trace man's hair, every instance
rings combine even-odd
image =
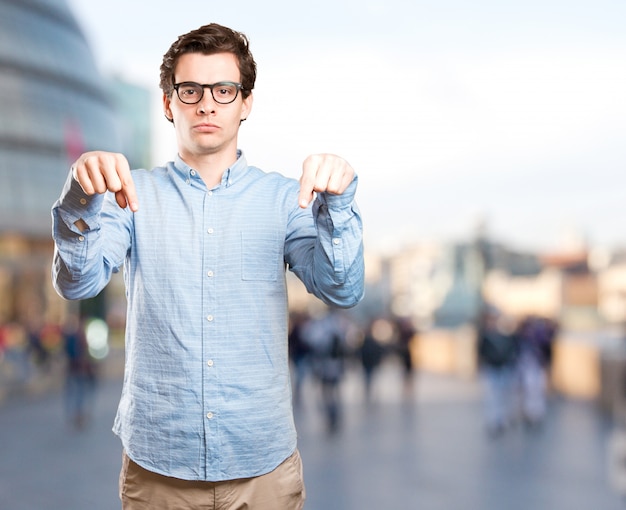
[[[249,48],[249,41],[245,34],[233,30],[218,24],[213,23],[201,27],[179,37],[171,46],[164,56],[160,71],[160,88],[167,97],[171,97],[174,89],[175,70],[180,56],[189,53],[198,53],[209,55],[220,53],[232,53],[238,59],[243,98],[248,97],[253,90],[256,78],[256,64]]]

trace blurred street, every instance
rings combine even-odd
[[[418,374],[413,397],[404,399],[399,371],[394,364],[386,364],[375,382],[371,403],[363,402],[360,373],[351,370],[341,389],[344,403],[340,429],[330,436],[326,430],[315,389],[309,382],[304,385],[302,404],[296,415],[307,488],[307,510],[425,509],[430,510],[566,510],[618,510],[626,507],[608,483],[607,441],[611,428],[609,420],[603,419],[592,402],[553,398],[547,422],[542,429],[531,431],[520,426],[493,440],[484,433],[479,382],[430,374]],[[105,378],[99,385],[92,422],[82,430],[72,429],[65,421],[62,395],[56,390],[38,396],[13,398],[0,403],[0,509],[5,510],[111,510],[119,507],[117,482],[122,448],[111,430],[121,384],[117,378]]]

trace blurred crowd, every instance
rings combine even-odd
[[[413,389],[413,380],[415,369],[415,345],[418,336],[415,328],[409,319],[400,317],[380,317],[370,320],[365,329],[350,318],[348,314],[339,309],[329,309],[323,312],[312,314],[301,312],[292,313],[290,322],[289,345],[289,352],[293,370],[293,396],[296,409],[301,405],[303,384],[308,377],[318,390],[319,398],[325,417],[328,432],[333,433],[339,429],[341,422],[341,384],[348,369],[354,368],[362,371],[364,398],[367,403],[371,400],[373,383],[380,367],[385,360],[392,356],[396,357],[403,372],[403,391],[409,397]]]
[[[65,413],[69,426],[83,428],[89,421],[90,409],[97,378],[98,361],[90,348],[87,336],[88,319],[71,316],[64,324],[51,324],[32,320],[26,324],[15,322],[0,325],[0,390],[13,391],[18,394],[29,391],[42,391],[36,385],[51,386],[61,385],[64,392]]]
[[[528,316],[515,320],[491,306],[487,306],[480,318],[477,330],[477,358],[484,385],[485,420],[488,433],[494,436],[498,436],[521,421],[528,428],[538,428],[546,417],[549,376],[554,341],[559,327],[553,320],[537,316]]]
[[[32,320],[26,323],[16,322],[0,324],[0,365],[2,369],[1,373],[5,384],[26,382],[36,371],[47,371],[51,369],[56,357],[62,350],[63,338],[63,327],[59,324],[49,324]]]
[[[289,355],[292,368],[293,397],[296,410],[303,402],[303,384],[307,381],[314,386],[329,434],[341,427],[342,413],[342,384],[348,371],[358,372],[362,380],[363,401],[367,404],[372,401],[376,379],[382,365],[390,360],[401,374],[402,385],[398,390],[406,398],[412,398],[415,390],[419,333],[411,320],[406,317],[382,315],[358,322],[346,310],[326,308],[313,312],[293,311],[290,316]],[[492,306],[486,306],[476,325],[476,357],[478,372],[482,380],[486,431],[493,436],[501,435],[509,428],[520,423],[530,428],[540,427],[546,416],[553,345],[559,327],[554,321],[538,316],[511,318]],[[56,372],[65,392],[65,407],[68,423],[79,428],[87,423],[97,379],[99,356],[93,351],[94,339],[88,340],[88,318],[71,317],[63,324],[48,324],[33,322],[28,324],[12,323],[0,325],[0,390],[12,387],[27,386],[32,379]]]
[[[410,319],[403,317],[373,317],[364,327],[351,320],[348,314],[341,310],[330,309],[318,314],[293,313],[290,320],[289,351],[293,369],[293,397],[296,408],[301,404],[303,383],[308,378],[316,388],[329,432],[335,432],[341,425],[341,384],[348,369],[357,370],[361,373],[364,400],[367,404],[371,401],[377,373],[385,361],[394,358],[396,367],[402,372],[402,393],[405,398],[411,398],[416,387],[415,377],[418,366],[418,345],[420,335]],[[540,427],[546,417],[549,392],[549,377],[554,342],[558,332],[558,324],[551,319],[531,315],[519,318],[507,316],[494,307],[486,306],[477,323],[475,348],[476,364],[483,387],[484,414],[487,433],[495,438],[520,423],[532,430]]]

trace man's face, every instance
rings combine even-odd
[[[164,97],[164,110],[166,116],[173,119],[177,135],[179,153],[183,159],[189,160],[206,155],[222,153],[235,156],[237,147],[237,135],[241,120],[247,118],[252,104],[252,94],[244,100],[240,90],[234,102],[227,104],[216,103],[209,88],[204,88],[204,95],[198,104],[187,104],[182,102],[174,90],[171,98]],[[199,53],[189,53],[181,56],[175,70],[175,83],[190,82],[201,84],[212,84],[226,81],[240,83],[240,74],[236,57],[229,53],[206,55]]]

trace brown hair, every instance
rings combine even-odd
[[[233,30],[218,24],[213,23],[201,27],[179,37],[171,46],[164,56],[160,69],[160,88],[167,97],[171,97],[173,90],[175,69],[180,56],[187,53],[201,53],[207,55],[219,53],[233,53],[238,60],[242,86],[242,98],[248,97],[253,90],[256,78],[256,64],[249,48],[249,41],[245,34]]]

